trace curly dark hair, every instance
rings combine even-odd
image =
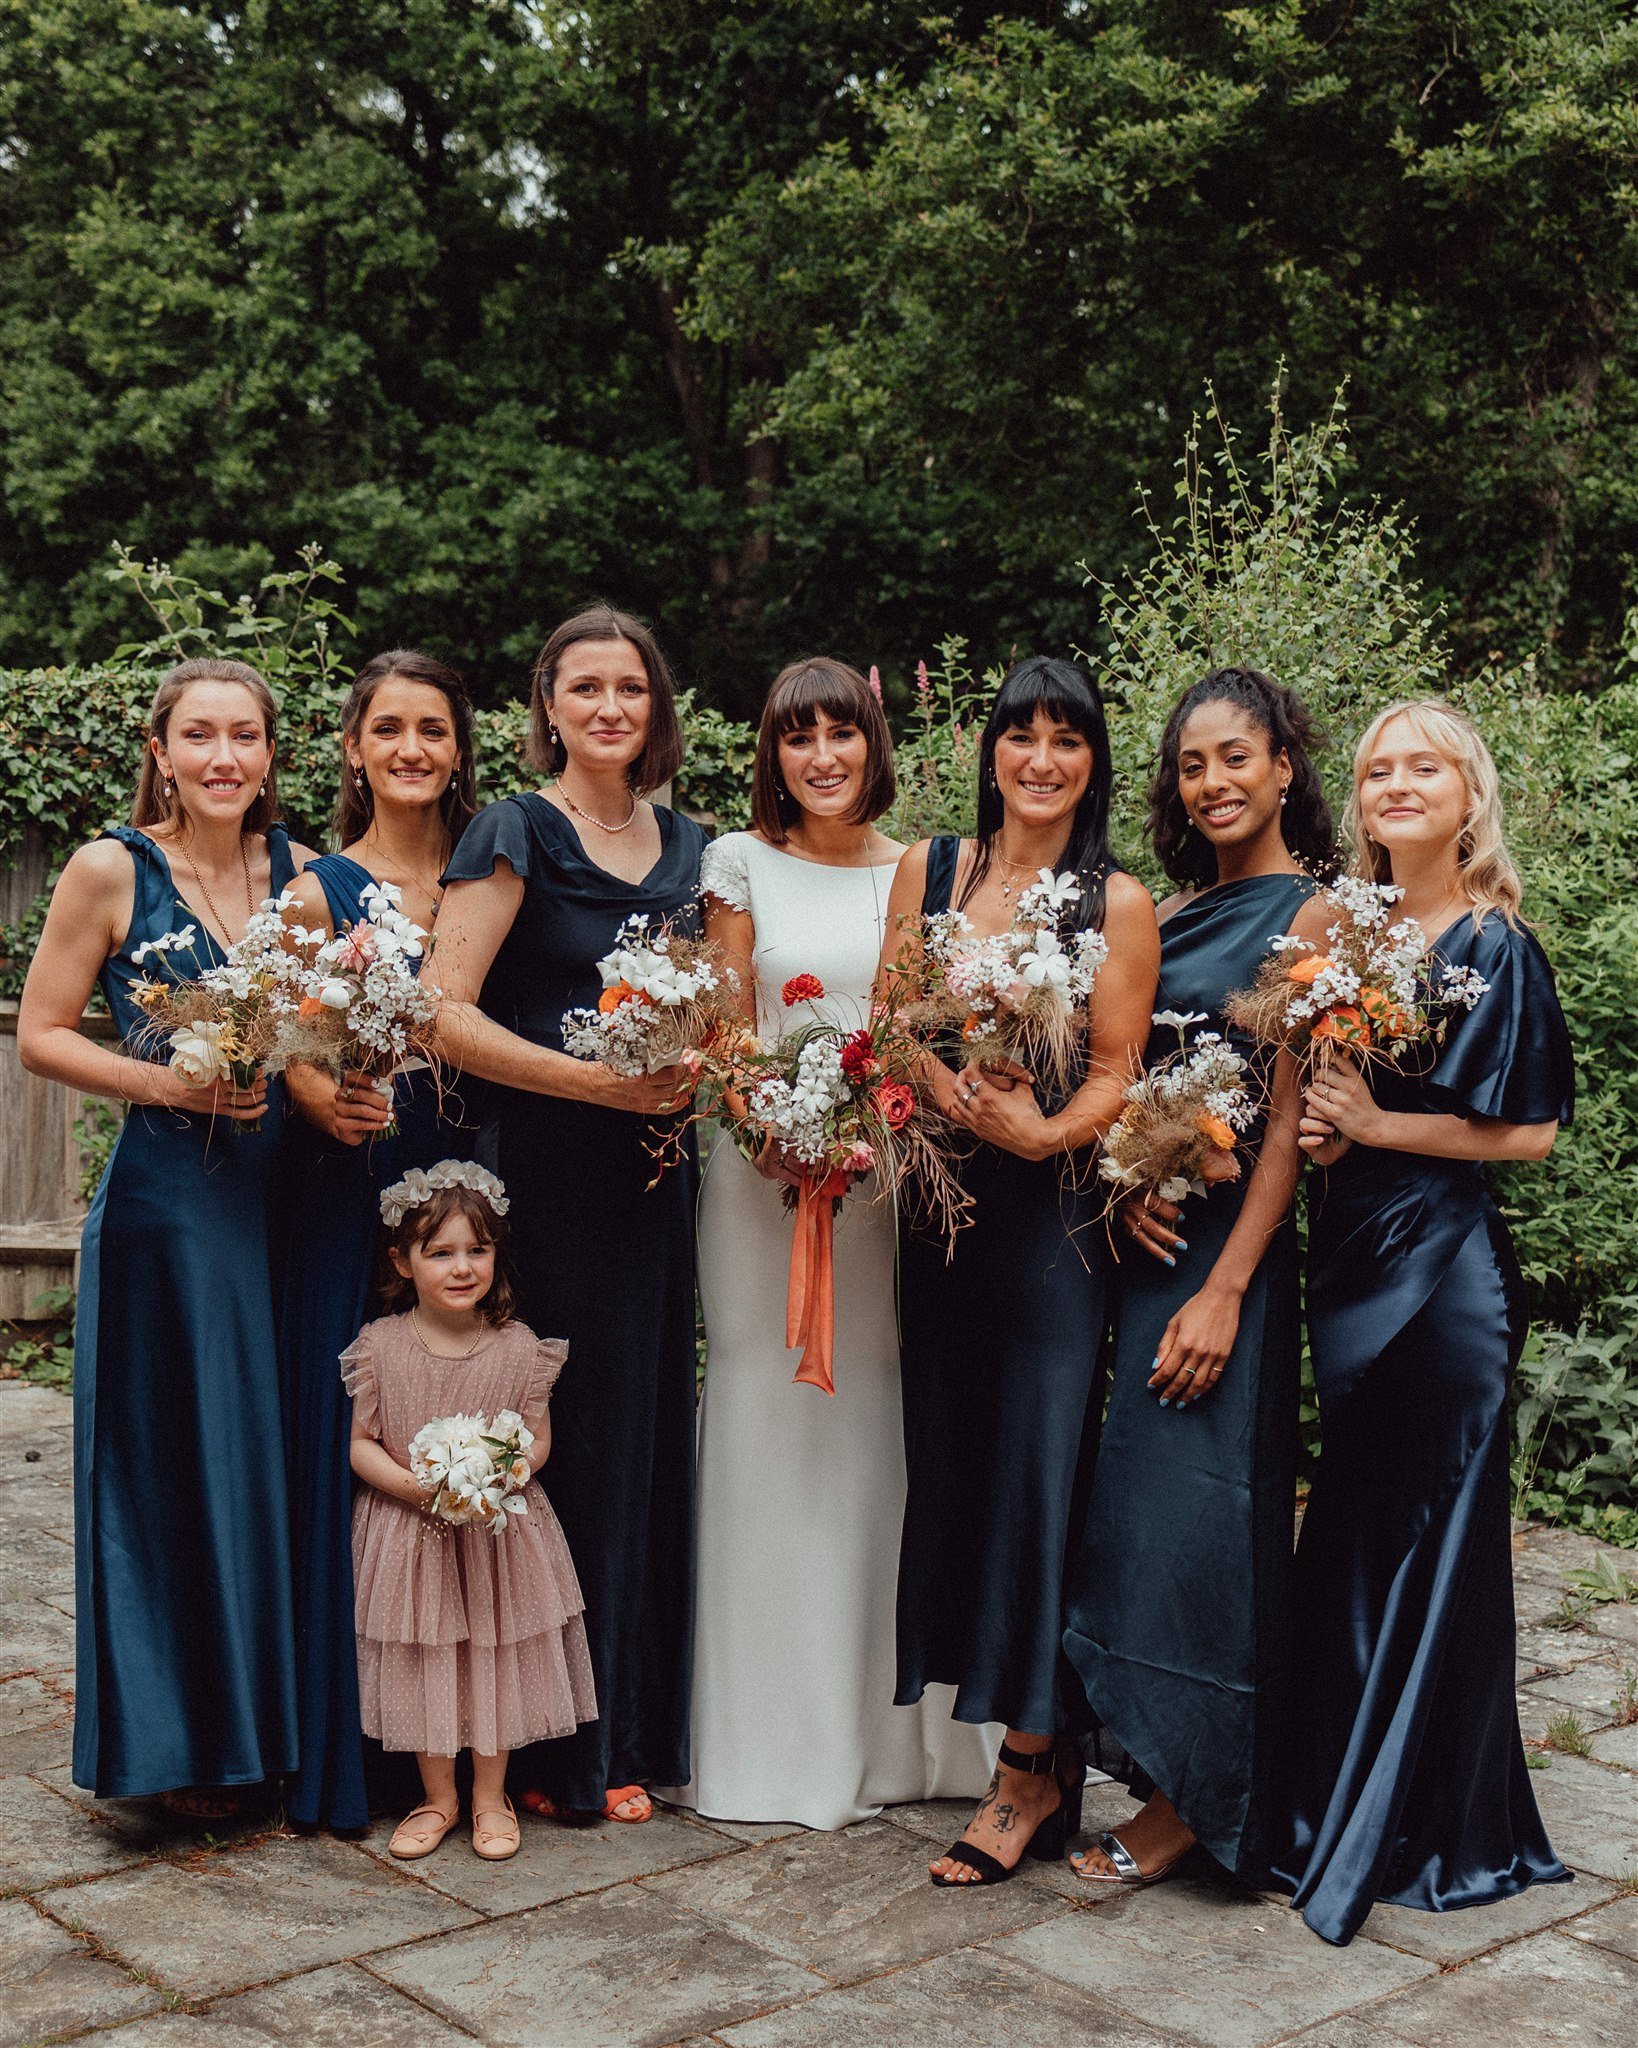
[[[491,1290],[478,1305],[478,1312],[491,1326],[502,1327],[515,1315],[516,1301],[507,1249],[508,1225],[479,1193],[458,1185],[438,1189],[424,1202],[406,1212],[398,1225],[386,1233],[381,1247],[379,1289],[382,1312],[398,1315],[414,1306],[417,1297],[413,1280],[397,1270],[392,1257],[395,1252],[407,1258],[411,1248],[431,1238],[455,1214],[461,1214],[480,1242],[492,1244],[496,1255],[495,1274]]]
[[[1295,859],[1319,880],[1331,879],[1341,862],[1333,817],[1313,757],[1328,741],[1297,694],[1261,671],[1243,665],[1214,669],[1186,690],[1167,719],[1149,792],[1147,830],[1160,865],[1171,880],[1183,886],[1206,886],[1216,880],[1216,858],[1210,843],[1194,830],[1178,789],[1181,734],[1191,714],[1207,703],[1227,702],[1244,709],[1266,734],[1272,756],[1284,752],[1293,773],[1280,819],[1284,842]]]

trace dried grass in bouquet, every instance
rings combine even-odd
[[[1368,1064],[1374,1059],[1392,1062],[1413,1045],[1439,1043],[1447,1024],[1445,1012],[1457,1006],[1471,1010],[1489,987],[1472,969],[1428,961],[1423,933],[1413,919],[1394,920],[1393,907],[1404,893],[1400,888],[1344,876],[1323,891],[1320,900],[1334,915],[1322,945],[1288,935],[1278,936],[1252,987],[1229,998],[1226,1016],[1259,1045],[1290,1050],[1307,1074],[1339,1048]]]
[[[638,914],[621,925],[614,949],[596,963],[603,987],[596,1009],[576,1009],[565,1014],[563,1049],[577,1058],[600,1061],[621,1075],[636,1078],[685,1062],[690,1054],[705,1056],[734,1041],[743,1027],[738,1007],[739,976],[709,939],[677,932],[669,922],[656,923],[646,914]]]
[[[1151,1066],[1123,1092],[1123,1112],[1106,1134],[1099,1165],[1100,1176],[1111,1185],[1110,1206],[1129,1193],[1152,1193],[1179,1204],[1191,1193],[1202,1194],[1213,1184],[1240,1178],[1240,1138],[1255,1120],[1257,1105],[1246,1086],[1246,1062],[1216,1033],[1201,1034],[1189,1045],[1183,1038],[1188,1027],[1205,1020],[1204,1013],[1160,1012],[1152,1023],[1178,1029],[1179,1050]]]
[[[245,1090],[282,1065],[281,1034],[297,1013],[305,988],[306,949],[289,943],[283,914],[296,900],[289,892],[264,900],[241,936],[214,960],[201,956],[195,923],[142,943],[132,956],[138,966],[151,958],[164,964],[163,974],[146,976],[131,992],[145,1019],[132,1050],[155,1059],[168,1044],[167,1064],[193,1086],[204,1087],[219,1081]],[[233,1122],[235,1133],[259,1132],[261,1118]],[[198,969],[190,975],[179,970],[185,959]]]
[[[1087,1026],[1087,1009],[1098,974],[1107,957],[1107,942],[1094,928],[1064,931],[1066,916],[1083,894],[1078,876],[1041,867],[1038,879],[1021,893],[1007,932],[980,937],[960,910],[933,914],[923,918],[921,961],[906,968],[915,986],[913,1014],[922,1031],[959,1030],[967,1057],[980,1066],[1022,1070],[1049,1095],[1067,1092],[1077,1080]]]

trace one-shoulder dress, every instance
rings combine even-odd
[[[1253,1882],[1265,1874],[1278,1812],[1278,1755],[1294,1528],[1300,1335],[1295,1225],[1288,1215],[1268,1244],[1242,1302],[1235,1343],[1220,1380],[1198,1403],[1162,1408],[1147,1383],[1170,1317],[1205,1283],[1240,1214],[1253,1169],[1247,1157],[1240,1177],[1187,1200],[1179,1227],[1189,1247],[1170,1268],[1132,1244],[1124,1245],[1113,1286],[1114,1334],[1109,1404],[1086,1523],[1072,1573],[1064,1644],[1096,1719],[1136,1765],[1136,1790],[1147,1781],[1169,1797],[1184,1822],[1223,1866]],[[1162,923],[1158,1009],[1204,1016],[1186,1035],[1220,1031],[1253,1067],[1252,1086],[1266,1088],[1269,1068],[1221,1014],[1228,994],[1250,985],[1275,936],[1285,933],[1314,885],[1301,875],[1276,874],[1218,885],[1185,902]],[[1157,1025],[1149,1049],[1154,1059],[1176,1047],[1176,1034]]]
[[[574,1362],[555,1404],[552,1496],[580,1576],[600,1717],[571,1736],[530,1752],[519,1775],[563,1806],[600,1811],[608,1788],[632,1782],[679,1785],[688,1779],[695,1433],[694,1216],[697,1176],[692,1145],[655,1183],[654,1121],[582,1101],[495,1088],[498,1169],[507,1186],[520,1312],[532,1326],[566,1336]],[[639,913],[698,931],[697,883],[706,834],[687,816],[658,807],[662,850],[644,878],[628,883],[589,859],[569,818],[542,796],[530,792],[489,805],[468,828],[444,877],[448,884],[485,877],[502,861],[524,882],[523,900],[480,993],[483,1012],[525,1039],[560,1050],[565,1011],[595,1005],[602,988],[596,967],[625,919]]]
[[[1350,1940],[1378,1899],[1433,1912],[1496,1901],[1536,1883],[1567,1880],[1541,1824],[1517,1725],[1510,1536],[1508,1393],[1528,1325],[1522,1282],[1507,1230],[1479,1164],[1355,1145],[1311,1180],[1307,1310],[1321,1421],[1321,1460],[1298,1545],[1290,1838],[1276,1872],[1313,1931],[1336,1944]],[[1442,1045],[1420,1073],[1385,1070],[1371,1078],[1378,1104],[1395,1112],[1481,1116],[1521,1124],[1569,1121],[1573,1105],[1572,1051],[1547,960],[1534,936],[1491,912],[1478,928],[1467,914],[1434,942],[1435,959],[1474,970],[1489,986],[1471,1011],[1453,1013]]]
[[[77,1660],[73,1779],[103,1797],[143,1796],[184,1787],[254,1785],[292,1769],[296,1755],[294,1649],[270,1232],[282,1147],[282,1089],[272,1082],[261,1127],[251,1134],[203,1115],[144,1106],[130,1108],[83,1229],[75,1344],[74,1443]],[[98,978],[127,1050],[142,1055],[143,1016],[130,992],[143,977],[186,978],[221,959],[214,940],[178,893],[164,852],[145,832],[121,826],[111,833],[133,856],[136,888],[129,932]],[[192,923],[196,951],[133,958],[141,944]],[[294,873],[286,835],[277,825],[268,834],[275,893]]]
[[[462,1133],[440,1118],[439,1091],[428,1071],[398,1077],[393,1085],[396,1132],[350,1148],[295,1115],[289,1121],[283,1206],[288,1227],[279,1333],[290,1493],[296,1632],[300,1763],[286,1794],[287,1813],[298,1826],[362,1830],[369,1822],[355,1667],[353,1582],[348,1534],[354,1496],[349,1454],[352,1408],[334,1362],[369,1316],[381,1229],[379,1194],[407,1171],[461,1151]],[[309,863],[305,872],[319,880],[337,933],[363,918],[362,894],[375,877],[346,855],[328,854]],[[453,1114],[456,1098],[446,1094],[443,1111]]]
[[[915,1704],[930,1683],[956,1686],[955,1719],[1050,1735],[1067,1726],[1061,1641],[1066,1550],[1081,1509],[1097,1438],[1106,1254],[1097,1219],[1101,1204],[1088,1175],[1066,1175],[1061,1160],[1030,1161],[981,1143],[963,1161],[962,1179],[975,1204],[948,1260],[942,1237],[907,1226],[900,1233],[902,1376],[907,1485],[898,1588],[898,1704]],[[943,835],[930,842],[923,911],[949,910],[960,854],[960,839]]]

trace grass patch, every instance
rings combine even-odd
[[[1544,1740],[1548,1747],[1567,1756],[1586,1757],[1591,1754],[1590,1741],[1574,1712],[1566,1711],[1555,1716],[1548,1722]]]

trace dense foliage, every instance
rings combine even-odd
[[[1018,647],[1091,641],[1097,619],[1073,564],[1113,577],[1148,555],[1133,489],[1163,469],[1206,376],[1243,419],[1284,355],[1305,417],[1346,370],[1366,436],[1350,495],[1405,503],[1464,672],[1501,646],[1540,645],[1554,682],[1600,675],[1618,641],[1638,539],[1633,307],[1638,210],[1638,20],[1621,0],[1259,0],[942,0],[931,26],[923,0],[262,0],[250,7],[143,0],[0,0],[0,661],[90,661],[133,628],[133,598],[99,573],[114,538],[236,591],[313,538],[347,561],[362,640],[430,644],[499,699],[553,617],[596,590],[655,615],[705,698],[742,713],[780,660],[817,645],[902,678],[951,631],[983,667]]]

